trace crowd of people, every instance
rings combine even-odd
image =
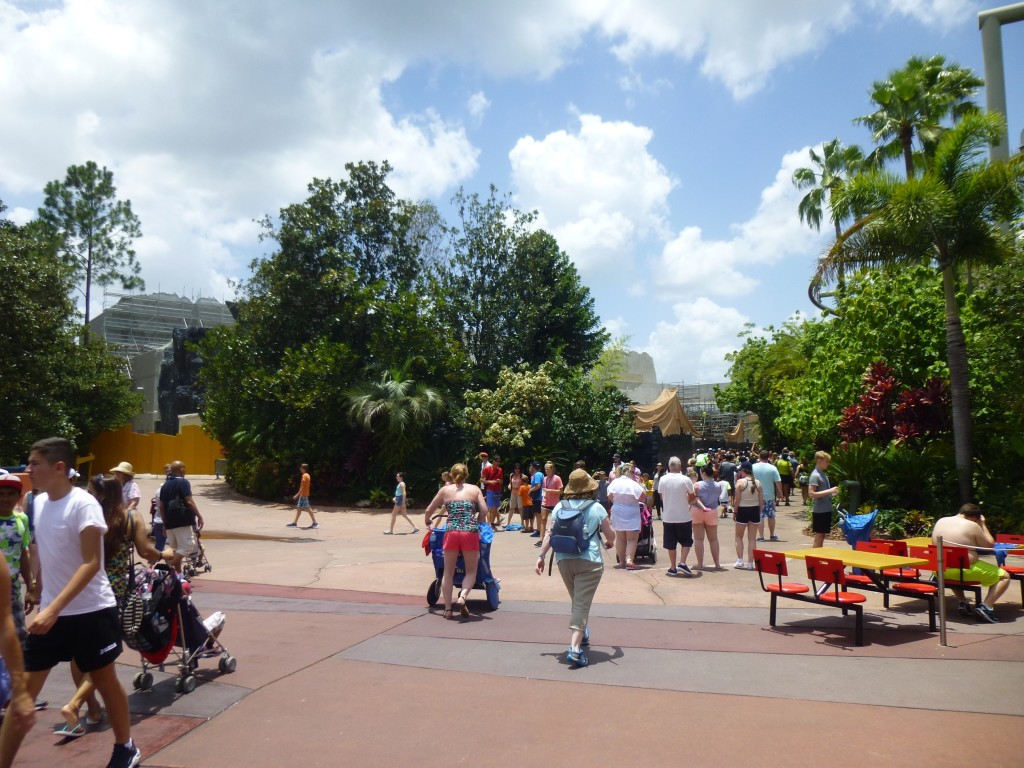
[[[165,466],[165,479],[152,500],[148,521],[139,508],[142,495],[132,465],[124,460],[107,472],[96,474],[81,488],[72,446],[68,440],[57,437],[40,440],[31,447],[25,473],[30,481],[27,485],[18,474],[0,471],[0,543],[9,567],[0,580],[0,648],[10,679],[6,712],[0,732],[0,768],[11,765],[23,739],[35,722],[35,712],[48,704],[36,699],[54,665],[68,661],[76,692],[60,710],[64,721],[53,733],[72,740],[99,726],[106,717],[116,742],[107,768],[130,768],[139,764],[141,752],[132,740],[127,696],[116,675],[114,661],[122,654],[120,607],[125,603],[131,584],[130,569],[135,556],[152,564],[163,561],[180,572],[184,558],[194,553],[203,522],[180,460]]]
[[[808,485],[808,497],[820,506],[833,495],[826,477],[827,455],[819,462],[816,475],[803,475],[804,464],[785,451],[776,456],[766,450],[752,456],[725,451],[706,451],[690,459],[685,469],[680,457],[670,457],[667,468],[660,462],[649,473],[615,453],[609,469],[590,472],[580,460],[564,483],[553,462],[532,461],[525,472],[521,463],[514,463],[507,477],[500,456],[480,453],[479,484],[470,484],[468,467],[460,462],[442,475],[442,486],[425,510],[424,523],[428,528],[446,526],[442,542],[444,565],[440,594],[445,618],[468,615],[466,599],[475,582],[479,562],[481,525],[487,523],[495,531],[519,531],[538,539],[537,574],[543,573],[545,557],[551,551],[572,603],[568,660],[579,667],[587,665],[590,609],[604,570],[603,549],[614,549],[617,569],[639,571],[635,556],[645,524],[653,537],[652,516],[662,521],[662,544],[669,557],[668,575],[691,577],[708,566],[721,571],[718,520],[732,516],[735,523],[736,569],[753,569],[754,542],[779,539],[775,532],[775,501],[789,505],[793,488]],[[575,521],[579,545],[560,548],[569,537],[563,529],[569,517]],[[465,568],[461,591],[454,595],[454,576],[460,555]],[[696,557],[692,568],[686,563],[692,550]]]

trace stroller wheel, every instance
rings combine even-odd
[[[220,673],[226,674],[234,672],[236,668],[237,663],[235,658],[229,655],[221,657],[218,665]]]
[[[183,678],[177,678],[175,686],[176,692],[183,694],[188,694],[194,692],[196,685],[196,679],[193,675],[188,675]]]
[[[147,691],[153,687],[153,675],[148,672],[138,672],[133,679],[133,687],[137,690]]]
[[[436,606],[440,598],[440,579],[436,579],[429,585],[426,598],[429,606],[433,607]]]

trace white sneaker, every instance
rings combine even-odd
[[[733,566],[734,569],[744,569],[745,567],[745,562],[742,560],[737,560],[735,564]]]

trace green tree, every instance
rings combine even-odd
[[[103,430],[122,426],[138,413],[143,398],[133,388],[122,359],[112,354],[101,340],[95,339],[82,346],[76,343],[78,317],[70,295],[75,279],[71,268],[58,256],[52,238],[37,221],[22,228],[0,219],[0,271],[5,277],[4,291],[0,294],[0,346],[5,352],[0,358],[0,407],[6,415],[0,438],[0,463],[11,464],[21,461],[33,441],[52,434],[65,435],[83,449]]]
[[[795,186],[801,190],[809,190],[799,203],[798,209],[799,217],[815,230],[820,230],[824,206],[828,207],[837,238],[842,234],[841,219],[832,203],[832,196],[835,190],[841,187],[847,180],[861,171],[864,166],[863,152],[855,145],[845,146],[836,138],[823,144],[820,156],[813,148],[809,153],[813,167],[802,167],[795,170],[792,179]]]
[[[410,377],[413,360],[408,360],[400,366],[386,371],[378,378],[357,385],[346,391],[346,403],[349,417],[353,424],[373,436],[375,464],[380,474],[400,468],[405,460],[422,444],[424,431],[446,411],[445,399],[439,391]]]
[[[595,363],[607,337],[594,310],[594,301],[568,258],[552,236],[544,231],[528,231],[536,215],[516,211],[492,186],[487,199],[460,191],[454,198],[459,218],[445,262],[438,265],[439,276],[434,291],[445,322],[459,340],[473,364],[473,380],[478,386],[494,387],[500,369],[526,363],[537,366],[560,355],[568,364],[589,367]]]
[[[932,376],[947,377],[944,340],[941,331],[943,308],[941,284],[938,275],[928,266],[851,274],[843,292],[837,296],[837,317],[806,324],[799,348],[807,359],[804,369],[786,382],[784,397],[780,398],[774,426],[789,444],[812,445],[828,450],[838,442],[838,425],[844,408],[854,403],[861,389],[862,376],[873,361],[884,360],[895,370],[895,375],[909,387],[920,387]]]
[[[972,100],[984,83],[970,70],[945,60],[940,54],[927,59],[912,57],[902,69],[892,71],[888,78],[874,83],[870,93],[871,100],[877,108],[873,113],[854,119],[869,128],[878,147],[873,155],[878,166],[881,161],[903,157],[907,179],[915,176],[915,138],[925,156],[933,152],[945,130],[943,120],[951,117],[954,121],[978,110]]]
[[[807,369],[806,339],[810,323],[801,319],[788,320],[779,330],[770,326],[763,331],[757,331],[751,323],[739,335],[746,340],[740,349],[725,356],[730,365],[728,374],[729,384],[716,390],[716,401],[721,411],[752,412],[758,415],[763,443],[770,445],[788,442],[789,433],[781,429],[778,420],[795,384]]]
[[[820,230],[824,206],[828,206],[837,239],[842,232],[841,217],[832,202],[833,193],[854,175],[864,169],[865,163],[862,151],[856,145],[845,146],[836,138],[823,144],[820,156],[813,148],[808,152],[813,166],[798,168],[791,179],[799,190],[809,190],[799,203],[798,210],[801,220],[806,222],[813,229]],[[831,311],[820,302],[820,297],[813,290],[808,293],[813,303],[823,311]],[[841,288],[844,282],[844,275],[840,272],[838,276],[838,283]]]
[[[886,172],[863,174],[835,193],[840,209],[872,211],[844,232],[819,265],[815,279],[823,282],[835,277],[839,268],[877,268],[887,266],[934,265],[942,277],[945,313],[946,351],[949,370],[957,473],[961,501],[972,499],[972,424],[970,406],[968,358],[957,293],[957,271],[972,264],[994,264],[1014,253],[1014,236],[1004,224],[1021,214],[1021,180],[1024,176],[1024,164],[1019,156],[1008,162],[991,163],[980,159],[991,141],[998,140],[1002,127],[1001,116],[971,114],[941,137],[922,177],[901,180]]]
[[[60,255],[71,268],[76,285],[83,285],[85,324],[83,339],[87,341],[92,283],[105,286],[119,281],[125,290],[144,289],[144,283],[131,243],[142,235],[139,221],[132,211],[130,201],[117,199],[112,172],[105,167],[100,169],[95,162],[90,161],[83,165],[69,167],[64,181],[50,181],[44,188],[45,199],[38,212],[39,218],[52,232],[57,241]]]
[[[372,446],[369,434],[351,424],[344,404],[348,390],[416,357],[415,380],[444,392],[461,391],[470,377],[460,345],[453,344],[427,289],[419,248],[432,229],[424,207],[397,198],[387,184],[388,164],[348,164],[344,180],[314,179],[305,200],[282,209],[277,221],[264,220],[264,238],[277,246],[269,256],[252,264],[252,278],[242,286],[237,325],[213,330],[201,344],[205,365],[200,378],[206,389],[204,424],[225,446],[229,460],[229,478],[239,489],[264,497],[276,497],[294,464],[304,460],[316,470],[320,492],[329,497],[356,493],[353,484],[365,481],[371,468]]]
[[[629,400],[616,388],[599,386],[588,371],[578,366],[567,366],[563,361],[549,361],[537,367],[522,365],[516,369],[504,368],[500,371],[496,388],[465,392],[466,405],[459,420],[469,435],[472,445],[484,445],[509,454],[531,457],[557,458],[561,463],[582,459],[592,464],[605,459],[608,454],[631,445],[635,440],[633,417],[629,410]]]

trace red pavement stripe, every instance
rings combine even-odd
[[[321,588],[297,587],[225,581],[205,580],[191,581],[192,589],[197,592],[263,596],[295,599],[390,605],[407,605],[425,606],[425,597],[416,596]]]

